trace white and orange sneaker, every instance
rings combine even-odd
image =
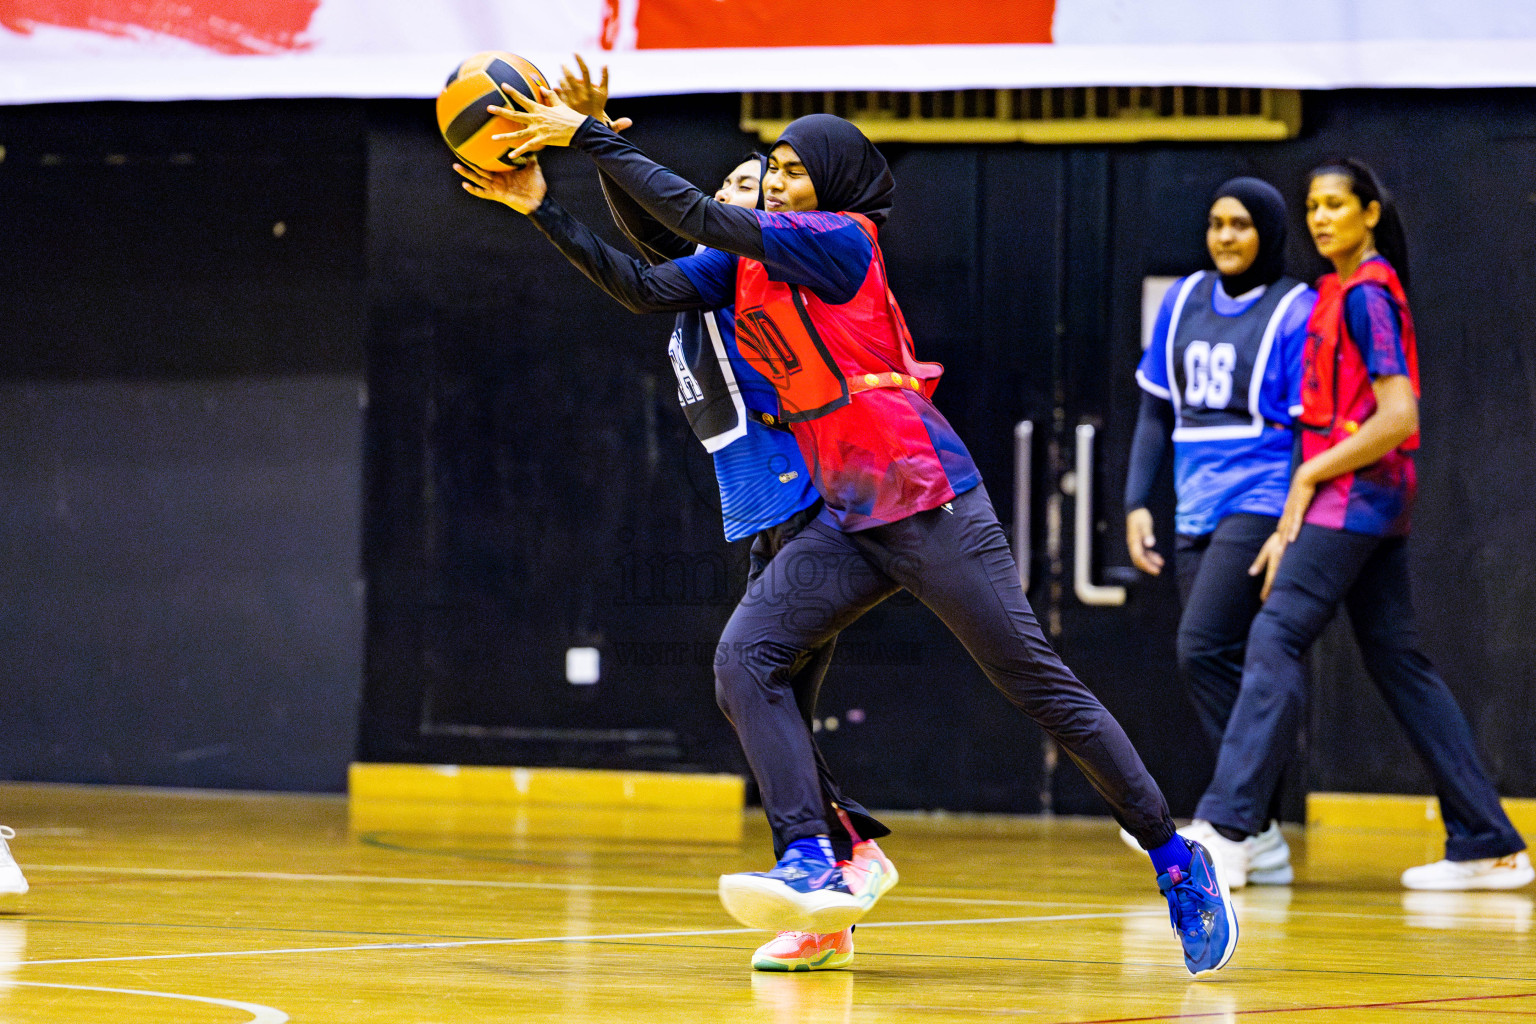
[[[1536,880],[1536,876],[1526,850],[1502,857],[1463,861],[1442,860],[1431,864],[1408,868],[1402,873],[1401,880],[1404,887],[1412,890],[1451,891],[1476,890],[1502,890],[1520,888]]]
[[[775,938],[757,949],[753,955],[752,965],[755,970],[778,972],[802,972],[843,968],[852,962],[854,954],[852,935],[853,927],[838,932],[823,934],[795,931],[780,932]]]
[[[898,883],[899,877],[896,867],[873,840],[863,840],[853,846],[851,860],[839,862],[845,883],[866,911],[882,896]]]

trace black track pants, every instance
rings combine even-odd
[[[1175,831],[1165,800],[1118,722],[1069,670],[1046,641],[1020,587],[1012,554],[984,488],[977,487],[948,504],[892,523],[853,533],[838,531],[824,515],[786,543],[740,603],[724,631],[716,659],[717,699],[736,729],[759,786],[770,824],[785,841],[828,832],[814,746],[797,706],[792,680],[803,659],[896,590],[904,587],[939,616],[964,645],[991,681],[1060,744],[1109,804],[1117,820],[1148,849],[1166,843]]]

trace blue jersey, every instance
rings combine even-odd
[[[685,407],[710,403],[712,393],[723,389],[728,399],[718,403],[728,414],[733,404],[737,415],[718,418],[731,424],[730,428],[700,439],[713,456],[726,540],[737,541],[779,524],[815,502],[818,497],[797,443],[789,432],[764,426],[753,414],[776,414],[778,407],[774,387],[741,356],[736,343],[734,310],[728,306],[712,311],[687,311],[678,315],[669,350],[679,387],[679,402]],[[711,362],[719,366],[714,380],[701,372]],[[702,350],[702,360],[689,347]],[[691,417],[697,431],[699,420]]]
[[[1317,296],[1312,289],[1287,277],[1233,300],[1221,288],[1219,275],[1203,271],[1177,281],[1164,297],[1150,343],[1137,370],[1137,381],[1145,391],[1171,402],[1175,408],[1174,469],[1177,500],[1175,527],[1179,534],[1196,537],[1213,531],[1222,518],[1235,513],[1279,516],[1288,490],[1293,447],[1292,420],[1300,411],[1300,382],[1308,318]]]

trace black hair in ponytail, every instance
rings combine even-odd
[[[1394,268],[1406,293],[1409,286],[1408,250],[1400,216],[1394,201],[1374,171],[1364,162],[1354,158],[1342,158],[1328,161],[1314,169],[1308,176],[1308,182],[1324,175],[1340,175],[1349,179],[1351,189],[1359,199],[1363,210],[1373,201],[1380,204],[1381,215],[1373,233],[1376,251]]]

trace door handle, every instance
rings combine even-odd
[[[1020,584],[1026,596],[1029,590],[1032,553],[1031,543],[1032,455],[1033,421],[1028,420],[1018,422],[1014,429],[1015,449],[1014,456],[1015,482],[1013,527],[1014,531],[1014,552]]]
[[[1090,424],[1080,424],[1076,429],[1076,452],[1074,530],[1074,590],[1078,599],[1085,605],[1107,607],[1125,605],[1127,593],[1124,586],[1094,584],[1091,579],[1093,530],[1093,515],[1092,492],[1095,428]]]

